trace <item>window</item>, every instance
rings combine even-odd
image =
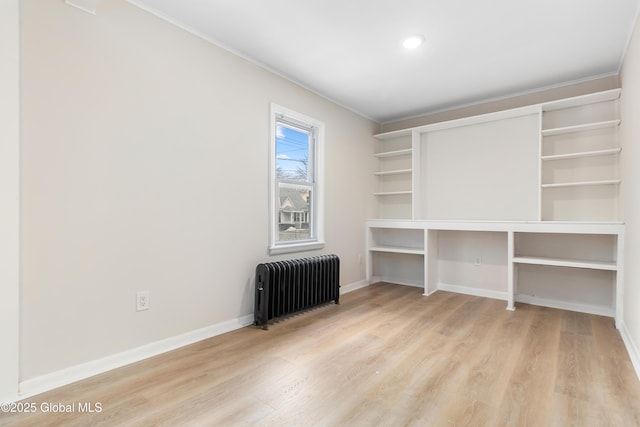
[[[316,120],[279,106],[272,104],[271,110],[270,189],[270,209],[271,227],[269,252],[273,254],[319,249],[324,246],[322,217],[323,199],[322,187],[323,139],[324,124]]]

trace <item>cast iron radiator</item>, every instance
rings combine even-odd
[[[269,320],[290,314],[332,301],[339,304],[339,258],[335,255],[320,256],[276,262],[258,264],[256,268],[255,317],[255,324],[267,330]]]

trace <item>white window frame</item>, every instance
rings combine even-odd
[[[320,121],[282,106],[272,103],[270,109],[270,124],[269,175],[269,221],[270,225],[269,242],[269,254],[273,255],[321,249],[325,246],[324,235],[324,144],[325,124]],[[312,173],[313,186],[309,213],[310,219],[310,231],[312,235],[311,239],[287,241],[278,241],[278,220],[279,214],[278,181],[276,177],[276,124],[281,117],[290,122],[297,123],[304,127],[313,128],[315,139],[313,146],[314,151],[310,156],[309,162],[314,162],[310,166]]]

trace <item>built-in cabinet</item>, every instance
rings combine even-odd
[[[367,278],[423,287],[426,296],[439,289],[504,299],[509,309],[515,309],[515,302],[531,303],[621,318],[623,226],[619,210],[620,158],[623,154],[618,138],[620,89],[377,135],[378,169],[374,171],[378,186],[375,194],[378,219],[367,221]]]

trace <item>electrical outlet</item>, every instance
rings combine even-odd
[[[136,295],[136,311],[141,311],[148,310],[150,307],[150,293],[149,289],[144,291],[138,291]]]
[[[358,264],[362,264],[362,255],[360,254],[358,254]]]
[[[482,264],[482,260],[481,256],[477,256],[475,259],[474,264],[476,266],[480,266]]]

